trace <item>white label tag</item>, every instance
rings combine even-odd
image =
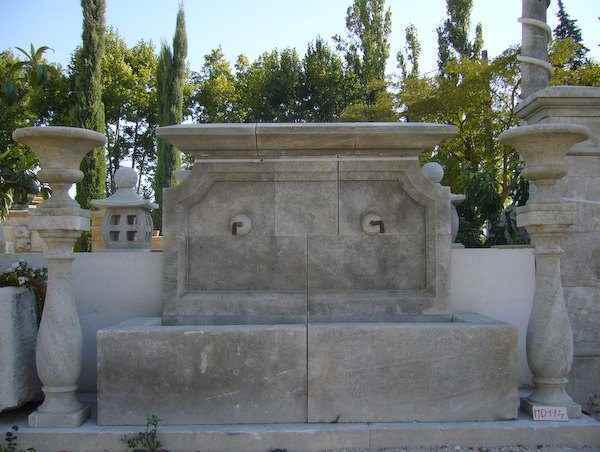
[[[537,421],[567,421],[569,420],[566,407],[537,406],[533,406],[533,419]]]

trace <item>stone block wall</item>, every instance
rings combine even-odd
[[[569,163],[569,173],[561,183],[563,197],[577,204],[577,223],[571,227],[571,231],[565,247],[565,254],[562,261],[562,270],[565,298],[570,315],[574,334],[575,354],[570,391],[575,399],[588,411],[600,411],[600,325],[600,156],[586,155],[573,155],[568,157]]]

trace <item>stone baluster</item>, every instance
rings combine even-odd
[[[519,20],[522,24],[522,44],[520,57],[522,78],[521,89],[523,99],[548,86],[553,69],[552,65],[548,62],[548,45],[552,38],[552,29],[546,24],[547,16],[547,10],[551,0],[522,0],[522,16]]]
[[[81,425],[89,414],[89,408],[80,403],[76,394],[82,359],[82,333],[74,298],[72,282],[73,245],[83,231],[89,230],[89,211],[81,209],[77,202],[70,197],[68,191],[72,184],[81,179],[83,175],[79,168],[82,159],[89,151],[104,144],[106,140],[102,134],[88,130],[64,127],[34,127],[16,130],[13,135],[14,140],[29,146],[38,156],[41,169],[38,176],[41,181],[50,184],[53,190],[52,197],[32,212],[31,229],[38,231],[44,243],[45,253],[48,263],[48,283],[44,309],[37,340],[36,361],[39,377],[43,384],[44,402],[29,418],[29,425],[36,427],[72,427]]]
[[[464,248],[464,245],[455,242],[459,231],[460,221],[456,206],[464,202],[466,198],[464,194],[455,194],[451,193],[450,197],[451,205],[451,239],[453,248]],[[422,167],[422,174],[434,184],[439,187],[442,187],[441,182],[444,176],[444,168],[438,162],[429,162]]]
[[[573,359],[573,336],[564,298],[561,278],[560,257],[563,252],[561,245],[567,234],[569,226],[574,223],[576,214],[574,204],[563,203],[555,183],[567,174],[566,154],[572,146],[588,138],[587,128],[575,125],[541,124],[513,128],[500,136],[500,141],[516,148],[526,164],[522,175],[535,184],[536,189],[527,205],[518,209],[518,226],[527,228],[535,248],[536,276],[535,294],[527,332],[526,345],[528,362],[533,375],[534,388],[532,394],[523,401],[523,408],[531,414],[535,406],[565,407],[570,418],[581,417],[581,407],[570,398],[565,389]]]

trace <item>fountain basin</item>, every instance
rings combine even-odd
[[[164,326],[158,318],[132,320],[98,332],[98,425],[144,425],[147,414],[157,414],[164,424],[218,424],[429,421],[492,420],[516,418],[518,406],[517,331],[510,325],[474,314],[412,315],[394,322],[363,322],[268,325],[194,325]]]

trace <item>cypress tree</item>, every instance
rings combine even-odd
[[[569,60],[568,64],[572,69],[576,69],[586,63],[586,56],[589,51],[583,44],[582,32],[578,25],[576,19],[571,19],[564,6],[563,0],[558,0],[558,7],[559,7],[557,15],[559,22],[553,33],[557,39],[565,39],[569,38],[579,45],[573,57]]]
[[[180,6],[177,17],[175,34],[173,40],[172,50],[166,43],[162,43],[157,70],[158,121],[160,126],[164,126],[181,123],[183,119],[183,89],[186,77],[187,39],[185,27],[185,17],[183,7]],[[153,184],[155,195],[155,199],[159,207],[154,213],[154,224],[156,228],[162,229],[162,189],[173,186],[173,173],[181,164],[181,156],[179,151],[173,146],[160,139],[158,139],[158,148],[157,165]]]
[[[106,0],[81,0],[83,19],[82,46],[80,50],[78,70],[75,83],[77,94],[76,117],[78,126],[103,133],[106,131],[104,108],[102,100],[102,80],[101,63],[104,51],[105,18]],[[106,164],[104,148],[97,148],[86,156],[81,163],[81,169],[84,174],[83,178],[77,185],[77,194],[76,198],[82,208],[87,209],[90,205],[90,200],[105,197],[106,189]]]

